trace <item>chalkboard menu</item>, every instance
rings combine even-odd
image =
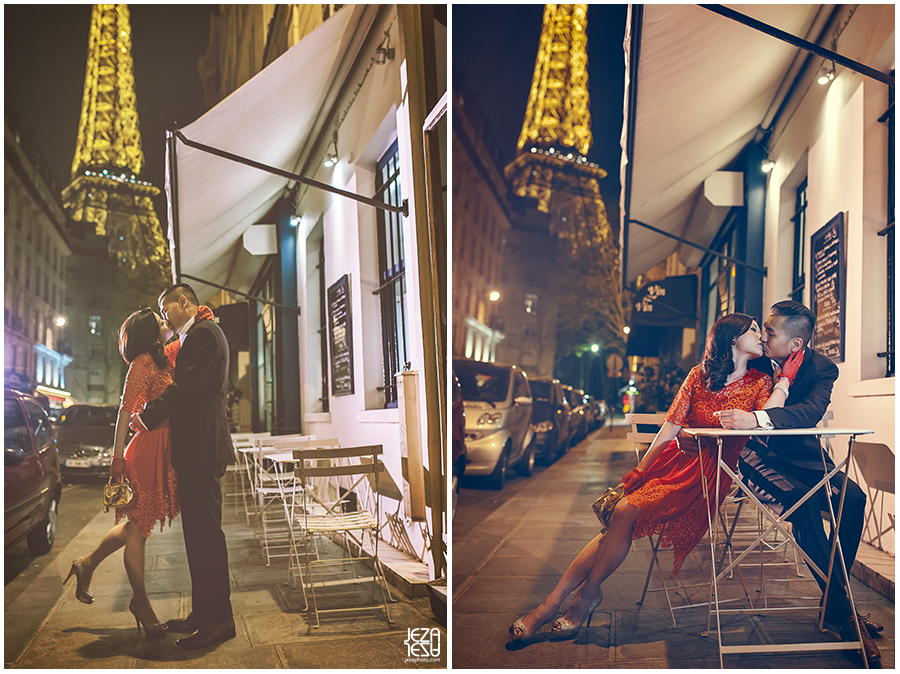
[[[845,343],[846,255],[844,213],[837,214],[825,227],[811,235],[810,250],[811,277],[812,282],[811,295],[811,309],[817,317],[813,345],[816,350],[836,363],[844,363]]]
[[[353,361],[352,348],[352,330],[349,275],[344,275],[334,284],[328,288],[327,295],[329,314],[329,330],[332,395],[337,396],[349,395],[354,393]]]

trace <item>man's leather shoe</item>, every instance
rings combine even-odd
[[[167,623],[170,632],[190,634],[197,631],[202,625],[192,612],[187,618],[183,619],[169,620]]]
[[[865,627],[871,637],[876,638],[881,638],[880,633],[884,631],[884,626],[881,624],[870,619],[871,613],[864,615],[860,614],[857,610],[857,615],[859,619]]]
[[[199,628],[196,632],[189,636],[180,639],[175,642],[180,648],[193,649],[204,648],[218,644],[235,637],[236,630],[233,618],[224,623],[205,625]]]
[[[881,653],[869,634],[861,616],[854,611],[854,615],[846,620],[840,629],[840,634],[844,641],[857,641],[858,637],[855,622],[856,620],[859,625],[864,655],[869,664],[880,663],[881,659]]]

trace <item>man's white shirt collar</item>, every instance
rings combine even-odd
[[[196,318],[196,314],[190,318],[178,332],[180,341],[182,344],[188,332],[194,323]]]

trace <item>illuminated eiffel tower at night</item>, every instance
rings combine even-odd
[[[92,222],[96,235],[107,236],[110,254],[115,256],[123,269],[130,274],[140,273],[151,266],[164,270],[169,269],[169,253],[152,200],[161,191],[148,182],[138,179],[144,163],[134,84],[130,16],[127,5],[94,5],[92,12],[83,98],[75,154],[71,171],[72,182],[62,191],[63,202],[75,222]]]
[[[608,172],[587,160],[592,140],[588,85],[587,38],[587,4],[546,4],[538,53],[516,158],[504,170],[516,196],[534,198],[538,210],[550,216],[550,231],[569,243],[571,250],[610,245],[611,232],[604,203],[600,195],[599,182]]]

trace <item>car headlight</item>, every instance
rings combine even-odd
[[[554,426],[552,421],[544,421],[534,426],[535,432],[544,433],[548,432],[552,430]]]
[[[492,413],[488,413],[486,412],[480,416],[477,422],[479,426],[494,424],[502,418],[502,412]]]

